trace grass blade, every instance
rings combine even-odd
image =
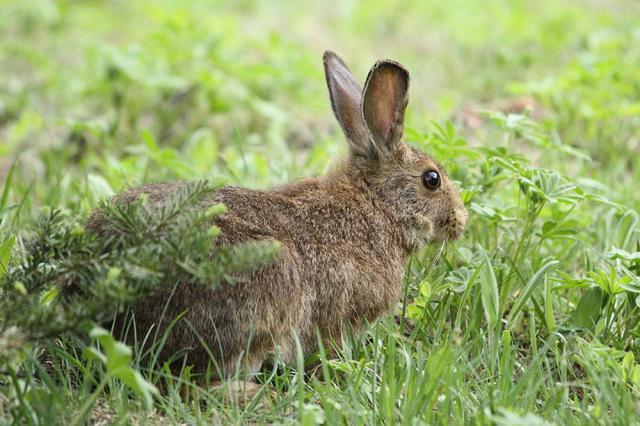
[[[480,280],[481,296],[482,303],[489,330],[494,330],[498,322],[500,313],[499,300],[499,295],[497,281],[491,261],[486,251],[483,248],[481,252],[484,261],[481,266]]]
[[[551,260],[546,263],[534,274],[525,287],[510,312],[507,322],[507,327],[511,328],[521,312],[524,308],[531,297],[534,291],[540,283],[544,282],[543,278],[545,277],[548,270],[559,263],[557,260]]]

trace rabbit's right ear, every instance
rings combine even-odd
[[[333,111],[348,141],[351,152],[356,155],[366,157],[370,155],[370,146],[368,138],[368,132],[362,116],[361,109],[362,89],[340,57],[331,51],[325,51],[323,57],[325,75]]]
[[[362,106],[362,112],[366,126],[378,151],[384,154],[394,153],[397,149],[403,134],[405,109],[408,103],[409,73],[402,65],[392,60],[380,60],[372,67],[365,83]]]

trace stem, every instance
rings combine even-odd
[[[405,324],[405,319],[407,303],[408,290],[409,286],[409,280],[408,276],[411,272],[411,264],[413,260],[413,256],[410,256],[408,265],[407,266],[404,281],[403,301],[401,317],[400,334],[404,336]]]
[[[516,251],[514,257],[514,264],[517,264],[517,262],[520,257],[523,246],[524,248],[524,243],[527,239],[534,225],[536,220],[545,204],[543,201],[534,213],[528,217],[524,229],[523,227],[522,235],[518,243]]]

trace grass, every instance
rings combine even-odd
[[[546,424],[638,424],[640,392],[640,166],[640,8],[634,1],[456,1],[342,2],[331,8],[299,2],[57,1],[0,2],[0,177],[0,261],[22,250],[38,211],[47,205],[85,216],[99,200],[130,185],[163,180],[207,178],[215,182],[261,187],[325,171],[346,148],[329,109],[320,56],[324,49],[338,50],[361,80],[375,59],[391,56],[413,72],[405,139],[440,159],[460,186],[471,220],[461,241],[416,252],[406,269],[405,297],[395,310],[346,343],[335,359],[320,353],[321,367],[316,377],[305,375],[301,365],[265,370],[261,379],[276,390],[276,400],[257,400],[245,407],[224,404],[218,392],[190,383],[188,370],[173,378],[161,366],[141,372],[148,381],[163,388],[148,407],[136,384],[81,354],[87,342],[65,337],[21,348],[0,373],[0,421],[27,423],[83,423],[87,418],[118,423],[227,423]],[[126,363],[137,366],[138,351],[121,349]]]

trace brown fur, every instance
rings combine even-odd
[[[281,245],[277,260],[257,271],[247,274],[242,282],[223,285],[213,290],[183,282],[177,286],[171,300],[168,292],[140,302],[133,309],[137,327],[144,332],[153,326],[162,330],[181,313],[186,312],[170,334],[162,356],[166,357],[189,347],[188,362],[202,372],[210,362],[219,363],[221,377],[230,377],[240,368],[253,374],[271,353],[278,351],[285,362],[295,361],[297,337],[305,354],[316,349],[316,329],[323,339],[339,341],[344,327],[358,329],[386,312],[400,297],[406,259],[415,248],[432,241],[459,237],[466,220],[466,212],[455,187],[434,160],[400,141],[409,80],[407,71],[394,61],[381,61],[372,68],[363,93],[342,61],[334,53],[326,52],[324,60],[333,109],[349,141],[350,156],[324,177],[311,177],[265,190],[224,187],[211,195],[210,204],[223,202],[229,211],[215,218],[215,223],[223,231],[216,244],[232,244],[255,239],[278,240]],[[181,183],[147,185],[116,196],[115,202],[130,202],[144,192],[156,204]],[[421,175],[428,170],[438,171],[443,182],[437,190],[425,188]],[[100,212],[95,212],[87,227],[99,232],[106,226]],[[213,360],[199,341],[191,327],[202,337],[213,354]],[[165,304],[167,308],[163,323],[158,323]]]

